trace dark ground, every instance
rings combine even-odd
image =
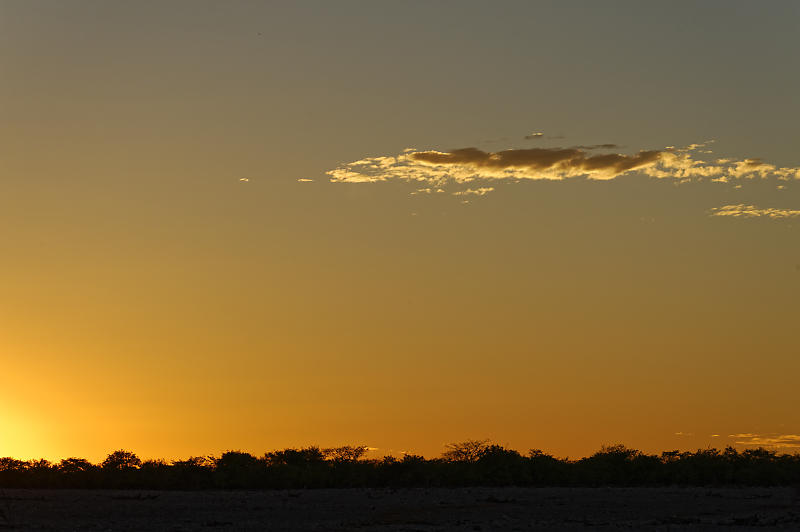
[[[329,530],[385,531],[528,530],[657,530],[661,531],[706,530],[800,530],[800,499],[794,489],[782,488],[435,488],[429,489],[339,489],[278,491],[178,492],[89,490],[0,490],[0,530],[182,531],[195,530],[221,531],[258,530],[282,531]]]

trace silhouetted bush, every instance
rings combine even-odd
[[[317,447],[311,447],[300,449],[287,449],[266,454],[264,459],[271,472],[270,487],[302,488],[321,487],[328,487],[331,482],[331,471],[324,452]]]
[[[188,486],[193,486],[199,489],[208,488],[214,486],[215,466],[215,459],[206,457],[192,457],[181,461],[174,461],[170,469],[170,487],[177,488]]]
[[[506,449],[499,445],[490,445],[483,450],[476,463],[477,477],[482,484],[501,485],[521,485],[530,484],[531,480],[530,472],[525,459],[515,450]]]
[[[556,458],[537,449],[533,449],[529,451],[528,460],[528,465],[529,477],[533,485],[542,486],[558,486],[565,485],[570,483],[570,462]]]
[[[248,453],[235,451],[224,452],[221,457],[215,460],[215,478],[217,487],[224,488],[256,488],[265,487],[266,464]]]
[[[272,451],[259,458],[243,451],[227,451],[219,457],[193,457],[168,463],[162,460],[142,460],[132,452],[121,450],[110,453],[99,465],[73,456],[54,464],[44,460],[21,461],[10,457],[0,458],[0,487],[33,488],[234,489],[272,489],[340,487],[406,487],[504,485],[527,486],[590,486],[727,485],[767,486],[800,484],[800,454],[789,455],[762,448],[739,451],[731,447],[723,449],[700,449],[694,452],[666,451],[658,455],[649,455],[622,445],[605,446],[591,456],[577,460],[556,458],[539,450],[531,450],[527,456],[484,440],[470,440],[447,445],[441,458],[430,459],[410,454],[399,458],[388,456],[378,459],[364,459],[367,446],[349,446],[321,449],[317,447]]]

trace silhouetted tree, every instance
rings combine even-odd
[[[249,453],[238,451],[227,451],[219,458],[215,462],[216,477],[219,483],[220,487],[229,488],[258,487],[262,487],[264,483],[265,464]]]
[[[272,475],[270,480],[279,486],[292,487],[327,487],[332,485],[331,477],[332,473],[331,462],[326,462],[325,452],[315,446],[298,449],[286,449],[265,454],[264,461],[269,467]]]
[[[345,446],[322,450],[317,447],[272,451],[259,458],[243,451],[227,451],[219,457],[194,457],[169,463],[162,460],[141,461],[134,453],[123,450],[112,452],[99,466],[81,458],[67,458],[54,465],[46,460],[23,461],[8,457],[0,458],[0,487],[37,488],[51,487],[96,488],[203,489],[219,488],[234,489],[407,486],[535,485],[539,486],[656,485],[797,485],[800,481],[800,454],[778,455],[776,451],[762,448],[739,451],[731,447],[722,450],[666,451],[656,456],[620,445],[605,446],[589,457],[573,461],[553,457],[538,450],[532,450],[524,457],[514,450],[481,439],[447,445],[441,458],[427,460],[423,456],[406,455],[401,459],[388,456],[381,459],[364,459],[365,446]]]
[[[530,480],[533,485],[563,485],[568,483],[570,470],[569,469],[569,463],[565,460],[560,460],[538,449],[530,449],[528,456],[528,467],[530,474]]]
[[[368,450],[368,446],[344,446],[340,447],[323,449],[322,452],[326,459],[336,462],[353,462],[361,459]]]
[[[94,470],[96,467],[87,460],[83,458],[78,458],[72,457],[70,458],[62,459],[59,463],[57,467],[60,472],[67,474],[83,473]]]
[[[118,450],[109,454],[100,466],[105,470],[112,470],[121,471],[140,468],[141,462],[140,458],[134,453],[124,450]]]
[[[213,458],[207,457],[191,457],[185,460],[173,461],[171,469],[171,483],[176,487],[189,487],[193,489],[208,488],[213,486],[213,475],[215,471],[215,462]]]
[[[489,446],[490,440],[467,440],[467,441],[456,443],[450,443],[445,446],[446,450],[442,456],[444,460],[451,462],[476,462]]]
[[[274,451],[266,454],[265,458],[270,465],[277,465],[302,466],[312,463],[321,463],[325,461],[326,456],[324,452],[315,446],[299,449],[286,449],[279,451]]]
[[[517,451],[508,449],[496,444],[487,446],[481,453],[476,463],[478,478],[484,483],[495,485],[527,484],[530,480],[530,474],[526,465],[526,460]]]
[[[15,471],[22,470],[26,467],[27,463],[26,462],[9,457],[2,457],[0,460],[0,472],[5,471]]]

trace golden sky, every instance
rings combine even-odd
[[[0,11],[0,456],[99,459],[122,446],[144,457],[182,458],[237,449],[258,453],[290,446],[367,444],[379,454],[439,454],[447,442],[486,437],[524,452],[533,447],[575,458],[617,441],[650,452],[711,446],[763,444],[800,448],[796,401],[798,297],[800,293],[800,158],[797,153],[800,73],[795,67],[800,3],[678,2],[663,6],[633,2],[507,2],[502,10],[484,2],[172,2],[161,4],[76,0],[71,2],[3,0]]]

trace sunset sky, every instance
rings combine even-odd
[[[0,456],[99,459],[122,447],[146,457],[181,458],[238,449],[259,453],[288,446],[366,444],[378,456],[408,452],[437,457],[447,442],[488,438],[524,452],[536,447],[559,456],[579,457],[616,442],[647,451],[765,444],[790,452],[800,450],[798,403],[800,288],[800,1],[580,2],[172,1],[168,2],[0,0]]]

